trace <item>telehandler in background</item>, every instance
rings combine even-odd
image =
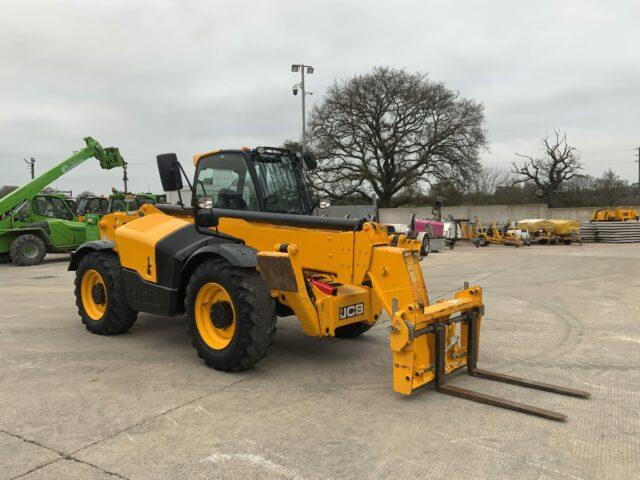
[[[597,209],[592,215],[590,222],[613,221],[636,221],[640,219],[638,212],[634,207],[613,207],[611,208]]]
[[[112,187],[112,193],[108,198],[103,196],[92,196],[82,197],[78,199],[77,209],[78,221],[84,221],[88,219],[93,223],[97,224],[102,217],[108,213],[121,212],[137,212],[142,205],[148,203],[152,204],[159,203],[166,203],[166,195],[155,194],[151,193],[141,193],[135,194],[120,191]]]
[[[466,285],[450,299],[430,303],[419,261],[420,242],[415,240],[415,232],[388,235],[386,228],[374,221],[313,217],[314,206],[303,177],[303,167],[314,168],[315,160],[284,149],[260,147],[254,149],[218,150],[194,156],[195,176],[192,188],[192,205],[143,204],[137,215],[107,214],[100,223],[102,240],[86,243],[74,252],[68,269],[75,271],[75,295],[81,321],[90,332],[103,335],[121,334],[133,326],[139,311],[168,316],[185,313],[193,347],[208,366],[224,371],[240,371],[251,367],[264,358],[273,341],[277,316],[296,315],[303,331],[309,336],[352,338],[362,335],[380,320],[383,309],[390,318],[389,332],[392,355],[394,391],[407,395],[430,382],[442,393],[556,420],[564,420],[566,415],[446,384],[448,375],[465,367],[469,375],[586,399],[590,393],[486,371],[477,367],[480,328],[484,311],[481,287]],[[174,153],[157,156],[163,190],[181,193],[183,170]]]
[[[138,211],[141,206],[148,203],[151,204],[160,203],[155,199],[159,196],[151,193],[138,193],[136,194],[123,192],[113,188],[112,193],[109,197],[108,209],[106,210],[110,213],[119,212],[133,212]],[[162,203],[166,202],[166,196],[165,199]]]
[[[91,214],[101,218],[104,214],[109,213],[109,199],[103,196],[82,196],[77,199],[77,203],[76,212],[78,221],[85,221],[85,215]]]
[[[104,148],[93,138],[85,137],[86,146],[65,160],[38,177],[0,199],[0,262],[12,261],[15,265],[22,266],[34,265],[42,262],[47,252],[63,253],[72,251],[88,240],[99,238],[98,225],[75,221],[75,214],[69,207],[62,195],[38,193],[43,189],[60,177],[90,158],[96,158],[104,170],[123,166],[124,162],[117,148]]]

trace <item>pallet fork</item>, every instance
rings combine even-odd
[[[466,323],[468,329],[467,338],[467,373],[471,376],[543,391],[581,398],[589,398],[591,393],[560,386],[534,381],[477,368],[478,350],[478,312],[469,312],[454,319],[439,323],[432,324],[427,333],[432,333],[435,337],[436,354],[435,363],[435,390],[441,393],[481,403],[538,416],[557,421],[564,421],[568,418],[564,414],[545,409],[450,385],[446,383],[445,365],[446,343],[444,326],[460,321]]]

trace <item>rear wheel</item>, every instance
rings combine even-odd
[[[229,371],[241,371],[249,368],[265,357],[273,339],[276,321],[275,302],[260,275],[256,270],[234,267],[222,259],[213,259],[199,266],[192,275],[187,286],[185,302],[189,332],[192,338],[192,344],[206,364],[218,370]]]
[[[76,272],[75,287],[76,304],[83,323],[90,332],[102,335],[120,334],[129,330],[135,322],[137,317],[137,312],[130,307],[126,299],[125,285],[122,276],[122,269],[117,256],[112,253],[98,251],[89,253],[81,259]]]
[[[11,263],[12,261],[10,256],[9,253],[2,253],[4,254],[0,254],[0,264],[2,264]]]
[[[334,332],[335,337],[342,338],[356,338],[370,329],[373,326],[364,322],[357,322],[355,323],[336,328]]]
[[[41,263],[46,254],[46,248],[42,239],[36,235],[30,234],[25,234],[19,236],[13,240],[10,246],[10,256],[14,264],[21,266],[29,266]]]

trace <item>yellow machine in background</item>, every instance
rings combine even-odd
[[[226,371],[246,370],[265,357],[274,337],[276,318],[295,315],[307,336],[356,338],[381,320],[383,312],[388,315],[394,391],[406,395],[431,382],[442,393],[561,421],[565,415],[446,384],[447,375],[465,367],[469,375],[577,397],[589,397],[589,393],[481,370],[477,366],[480,327],[484,312],[481,287],[466,285],[451,298],[430,303],[419,259],[420,244],[413,233],[388,235],[385,226],[364,220],[325,218],[311,215],[314,209],[303,180],[302,167],[313,168],[313,161],[283,149],[260,147],[252,150],[221,150],[195,156],[196,172],[192,188],[194,205],[142,205],[136,218],[122,214],[106,215],[101,223],[102,240],[85,244],[73,254],[69,268],[76,271],[76,296],[80,317],[90,332],[107,335],[125,332],[134,324],[138,311],[167,315],[186,314],[189,332],[198,356],[215,369]],[[182,190],[181,167],[173,153],[157,156],[164,191]],[[358,348],[358,344],[345,344],[344,348]]]
[[[479,222],[477,218],[472,222],[468,219],[457,219],[450,217],[450,221],[454,225],[455,231],[455,241],[472,241],[477,238],[477,234],[479,227]]]
[[[509,222],[502,229],[498,228],[496,222],[494,222],[487,228],[477,226],[475,243],[476,247],[485,246],[491,244],[495,244],[519,247],[525,244],[521,237],[518,235],[509,231]]]
[[[590,221],[631,221],[639,219],[638,211],[632,207],[617,207],[613,208],[599,209],[594,212]]]
[[[548,221],[553,225],[553,234],[557,240],[567,245],[576,242],[582,244],[582,239],[580,233],[580,225],[577,221],[566,220],[552,219]]]
[[[528,232],[532,242],[551,244],[553,241],[554,224],[550,221],[545,219],[524,219],[517,222],[517,227],[522,230]]]
[[[582,243],[582,239],[580,233],[580,227],[579,223],[571,220],[549,219],[525,219],[517,222],[517,227],[522,230],[528,232],[532,242],[541,243],[551,245],[560,242],[567,244],[574,242]]]

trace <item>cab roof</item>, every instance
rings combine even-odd
[[[267,153],[275,154],[273,153],[288,154],[296,157],[296,153],[288,149],[283,148],[273,147],[260,146],[253,149],[245,146],[238,149],[219,149],[208,151],[203,153],[195,154],[193,157],[193,163],[196,167],[201,158],[211,155],[223,152],[246,152],[255,151],[259,153]]]

